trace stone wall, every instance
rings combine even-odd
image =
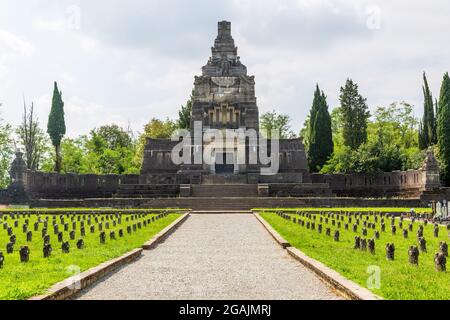
[[[426,172],[419,170],[412,170],[408,171],[403,171],[380,173],[375,175],[359,174],[311,174],[311,179],[313,183],[328,183],[333,193],[341,197],[361,196],[372,197],[390,197],[394,196],[411,197],[419,197],[425,188],[426,176]]]
[[[43,198],[50,199],[79,199],[97,197],[104,197],[109,198],[116,192],[120,184],[139,184],[139,175],[97,175],[89,174],[85,175],[71,174],[43,173],[41,172],[27,171],[24,183],[25,190],[28,196],[35,199]]]

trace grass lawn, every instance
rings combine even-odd
[[[395,223],[397,227],[396,235],[392,235],[390,218],[385,218],[386,232],[381,232],[379,216],[375,231],[367,228],[368,236],[363,238],[373,238],[376,230],[380,231],[380,239],[376,241],[376,255],[353,249],[355,235],[362,236],[362,219],[356,234],[352,230],[352,226],[355,221],[354,215],[348,231],[344,229],[344,224],[349,222],[345,215],[345,221],[341,221],[340,236],[340,242],[333,241],[334,230],[337,230],[337,219],[336,226],[332,226],[332,217],[326,225],[324,214],[323,231],[320,235],[317,229],[320,216],[316,215],[316,230],[311,230],[296,224],[292,221],[286,220],[272,212],[264,212],[260,215],[294,247],[297,248],[309,256],[321,262],[362,286],[366,288],[371,275],[368,271],[369,266],[376,266],[380,268],[380,288],[368,288],[373,292],[387,299],[404,300],[443,299],[450,300],[450,271],[444,273],[435,271],[434,260],[434,254],[439,251],[439,241],[449,241],[449,233],[444,226],[440,228],[439,237],[435,238],[433,234],[434,225],[428,224],[424,229],[424,236],[427,241],[427,253],[420,252],[418,267],[408,263],[408,250],[410,245],[417,245],[416,233],[421,222],[416,222],[413,227],[413,232],[409,232],[409,238],[404,240],[398,217]],[[395,261],[387,261],[385,253],[385,244],[393,241],[395,248]],[[289,216],[306,221],[314,221],[290,212]],[[405,219],[402,227],[407,229],[410,221]],[[331,238],[325,234],[326,228],[331,228]],[[374,216],[370,216],[369,221],[374,222]]]
[[[307,212],[339,212],[343,211],[352,212],[375,212],[404,213],[409,213],[412,208],[396,208],[392,207],[374,208],[346,208],[296,208],[295,209],[291,208],[279,208],[275,209],[261,208],[252,209],[258,211],[277,211],[290,212],[288,211],[294,212],[298,211]],[[413,208],[417,214],[428,214],[432,213],[432,208]]]
[[[5,258],[3,268],[0,268],[0,300],[23,299],[43,293],[54,284],[72,276],[77,267],[81,272],[124,254],[140,246],[149,240],[156,234],[179,217],[180,213],[171,213],[164,217],[138,229],[130,234],[127,233],[127,227],[157,216],[157,214],[140,215],[137,219],[131,221],[131,214],[121,214],[121,223],[114,227],[109,219],[110,229],[106,229],[106,219],[102,222],[102,218],[107,216],[103,214],[92,214],[91,222],[95,227],[95,232],[91,233],[86,219],[85,222],[85,237],[81,237],[80,223],[77,219],[79,215],[72,215],[68,217],[64,214],[65,223],[69,224],[69,231],[64,231],[64,227],[60,222],[60,216],[57,215],[56,222],[59,226],[59,231],[63,232],[64,241],[70,241],[70,253],[62,253],[61,246],[54,232],[52,221],[54,215],[48,215],[48,233],[53,250],[51,257],[43,259],[43,240],[41,233],[43,222],[39,223],[39,231],[34,232],[34,223],[39,220],[37,214],[31,214],[30,218],[18,214],[18,227],[14,228],[14,220],[5,214],[1,217],[0,234],[0,250]],[[9,236],[3,226],[5,221],[12,229],[17,238],[13,254],[6,254],[6,245],[9,241]],[[30,259],[28,263],[21,263],[19,254],[20,246],[28,245],[30,249]],[[103,223],[103,230],[106,234],[106,244],[100,244],[100,232],[94,218],[98,216],[99,222]],[[25,219],[29,219],[28,230],[32,231],[33,235],[32,242],[26,242],[26,235],[22,229]],[[71,216],[76,217],[77,226],[75,240],[70,240],[69,233],[72,229]],[[81,250],[77,249],[76,242],[82,238],[86,247]],[[117,240],[110,240],[110,231],[115,231]],[[119,229],[123,229],[123,238],[118,237]],[[41,219],[45,220],[47,215],[41,214]],[[110,216],[110,218],[117,221],[116,217]],[[80,214],[82,218],[87,219],[85,215]]]

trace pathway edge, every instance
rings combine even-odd
[[[268,223],[259,215],[259,213],[254,211],[253,213],[256,218],[260,222],[273,238],[282,248],[287,250],[288,254],[314,273],[344,296],[352,300],[383,300],[383,298],[373,293],[369,290],[346,278],[336,271],[328,267],[322,263],[308,256],[298,249],[293,247]]]

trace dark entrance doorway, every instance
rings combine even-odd
[[[231,153],[223,153],[222,156],[219,154],[216,155],[216,159],[215,170],[216,174],[233,174],[234,172],[234,167],[233,154]],[[220,157],[222,158],[220,160],[219,156]]]

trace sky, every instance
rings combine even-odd
[[[232,32],[242,60],[251,75],[255,75],[258,104],[261,113],[273,110],[290,115],[292,128],[298,133],[310,109],[316,82],[326,94],[331,109],[339,105],[339,89],[349,77],[359,84],[361,94],[366,98],[371,109],[397,101],[405,101],[414,105],[415,116],[421,116],[423,107],[422,73],[426,71],[434,96],[438,96],[442,75],[450,69],[449,0],[418,0],[400,1],[378,0],[229,0],[225,1],[199,0],[127,0],[34,0],[0,0],[0,104],[0,117],[16,126],[20,122],[23,111],[23,98],[29,104],[33,103],[41,125],[45,129],[50,108],[54,81],[58,82],[65,104],[67,135],[71,137],[87,133],[95,127],[113,123],[139,132],[152,117],[177,119],[178,111],[188,98],[193,86],[194,76],[201,74],[201,67],[206,64],[217,32],[217,21],[227,20],[232,22]]]

